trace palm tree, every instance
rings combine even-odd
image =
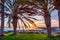
[[[41,12],[44,16],[45,23],[47,28],[48,36],[49,37],[51,37],[52,36],[51,31],[51,21],[50,10],[48,7],[49,2],[47,1],[49,0],[36,0],[38,1],[34,0],[33,0],[35,5],[41,10],[40,14]]]
[[[4,32],[4,1],[6,0],[1,0],[1,2],[3,5],[1,5],[1,13],[2,11],[1,16],[1,25],[0,32],[0,36],[1,36],[5,35],[3,34]]]
[[[11,2],[11,0],[6,0],[6,3],[9,6],[5,8],[8,8],[11,13],[10,15],[11,16],[11,19],[9,19],[9,22],[10,20],[13,19],[12,24],[13,24],[14,32],[13,34],[16,35],[17,22],[19,18],[24,23],[25,27],[29,27],[26,25],[26,22],[24,21],[24,19],[33,25],[36,26],[34,22],[23,15],[23,13],[28,12],[26,14],[29,13],[29,15],[35,14],[36,13],[34,9],[31,8],[25,8],[29,6],[27,3],[24,4],[23,2],[26,2],[21,0],[15,1],[13,0],[13,2]],[[20,17],[18,16],[19,13]],[[28,6],[25,6],[27,4]],[[22,6],[19,8],[19,6]],[[32,18],[32,19],[35,19],[35,18]],[[31,11],[33,10],[34,12]],[[29,9],[29,12],[28,9]],[[22,3],[21,3],[22,2]],[[29,2],[28,2],[29,3]],[[8,8],[9,7],[9,8]],[[12,12],[11,11],[12,11]],[[22,17],[23,16],[23,17]],[[21,17],[22,17],[22,18]],[[31,18],[31,17],[30,18]]]

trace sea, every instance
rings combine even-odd
[[[13,27],[9,28],[10,27],[4,27],[4,31],[6,32],[11,31],[13,31]],[[28,30],[28,28],[21,27],[17,27],[17,30]],[[52,27],[52,30],[58,30],[60,28],[58,27]],[[46,27],[37,27],[39,28],[35,28],[38,29],[46,29]]]
[[[11,31],[13,31],[13,27],[8,28],[10,27],[4,27],[4,31],[6,32]],[[22,30],[26,28],[20,27],[15,28],[18,30]]]

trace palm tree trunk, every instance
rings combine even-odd
[[[59,32],[60,30],[60,9],[58,9],[58,13],[59,25]]]
[[[13,28],[14,32],[13,30],[13,35],[16,35],[16,31],[17,25],[17,17],[15,16],[13,16]]]
[[[52,36],[51,31],[51,20],[49,12],[46,12],[44,16],[45,23],[47,28],[48,37],[51,37]]]
[[[1,25],[0,32],[0,36],[1,36],[5,35],[3,34],[4,32],[4,6],[1,6],[1,12],[2,10],[1,17]],[[2,0],[1,1],[4,5],[4,0]]]

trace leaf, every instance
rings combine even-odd
[[[24,17],[26,20],[34,26],[36,27],[36,23],[35,25],[34,21],[31,20],[25,17]]]
[[[11,27],[11,17],[9,15],[8,26],[10,29]]]
[[[28,27],[24,21],[24,20],[19,17],[20,19],[23,23],[26,28],[28,28]]]
[[[19,4],[25,3],[28,4],[26,3],[30,4],[34,4],[28,0],[18,0],[15,2]]]
[[[25,21],[28,26],[29,28],[30,26],[30,24],[29,23]]]
[[[37,21],[38,21],[38,19],[31,17],[26,17],[29,18],[33,19]]]

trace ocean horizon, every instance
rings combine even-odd
[[[13,27],[9,28],[10,27],[4,27],[4,31],[13,31]],[[21,28],[17,27],[17,30],[28,30],[28,28],[20,27]],[[47,28],[45,27],[38,27],[41,28]],[[59,28],[57,27],[51,27],[54,28]]]

